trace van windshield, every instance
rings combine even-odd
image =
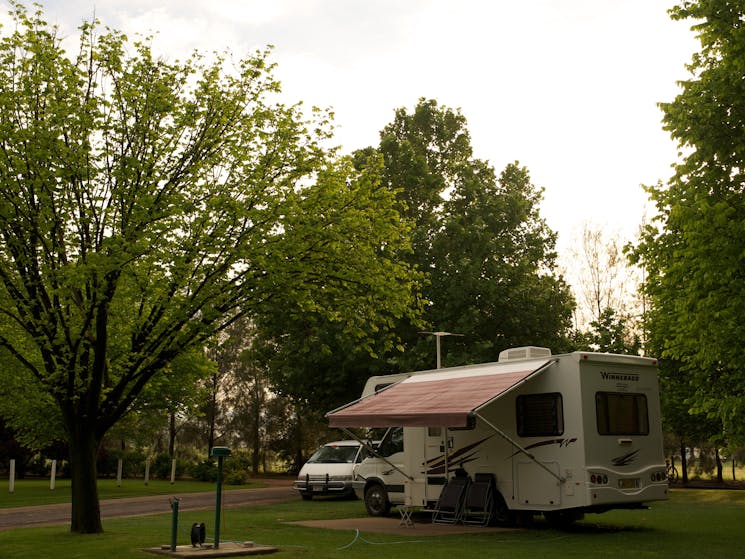
[[[359,446],[351,446],[325,445],[315,452],[308,461],[310,463],[323,463],[327,464],[332,463],[353,463],[359,449]]]

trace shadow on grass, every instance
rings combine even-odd
[[[554,530],[569,534],[614,534],[618,533],[641,534],[647,534],[659,531],[648,526],[628,525],[620,525],[583,521],[574,523],[570,525],[562,527],[556,527],[545,521],[537,521],[529,528],[536,530]]]

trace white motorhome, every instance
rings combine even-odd
[[[434,507],[444,486],[456,475],[493,477],[493,513],[497,523],[511,523],[518,514],[525,516],[541,513],[551,520],[562,522],[578,519],[586,512],[602,512],[616,508],[641,508],[645,502],[668,499],[668,489],[663,452],[656,360],[643,357],[587,352],[552,355],[547,348],[527,347],[502,351],[499,362],[369,378],[360,399],[327,414],[331,428],[387,428],[387,433],[371,456],[356,467],[353,487],[371,515],[387,515],[392,505]]]

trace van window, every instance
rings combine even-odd
[[[341,463],[350,463],[359,462],[358,453],[360,449],[360,445],[339,445],[331,443],[323,446],[319,449],[309,458],[308,463],[336,464]]]
[[[596,397],[596,405],[597,427],[600,435],[649,435],[649,425],[647,399],[644,394],[609,392],[597,392]]]
[[[546,436],[554,436],[563,434],[564,430],[562,397],[560,393],[544,393],[518,396],[516,403],[517,419],[517,431],[519,436],[523,437]]]

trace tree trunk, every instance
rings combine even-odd
[[[209,424],[207,456],[211,456],[211,450],[215,444],[215,438],[217,415],[217,402],[218,380],[217,375],[213,374],[211,378],[212,385],[211,390],[209,408],[207,413]]]
[[[82,422],[70,430],[69,450],[70,454],[71,480],[71,501],[72,505],[71,522],[71,532],[80,533],[99,533],[103,532],[100,515],[100,510],[97,486],[97,469],[96,462],[99,444],[91,427]]]
[[[717,447],[715,450],[716,467],[717,473],[717,482],[722,483],[723,481],[723,465],[721,457]]]
[[[681,460],[681,468],[682,484],[688,484],[687,468],[687,464],[686,449],[685,443],[682,439],[680,444]]]
[[[252,444],[252,471],[254,475],[259,473],[260,458],[261,450],[261,442],[260,438],[261,428],[260,430],[261,415],[258,403],[255,403],[253,410],[252,425],[253,429]]]
[[[176,427],[176,414],[172,411],[169,418],[169,436],[168,455],[172,460],[175,456],[175,449]]]

